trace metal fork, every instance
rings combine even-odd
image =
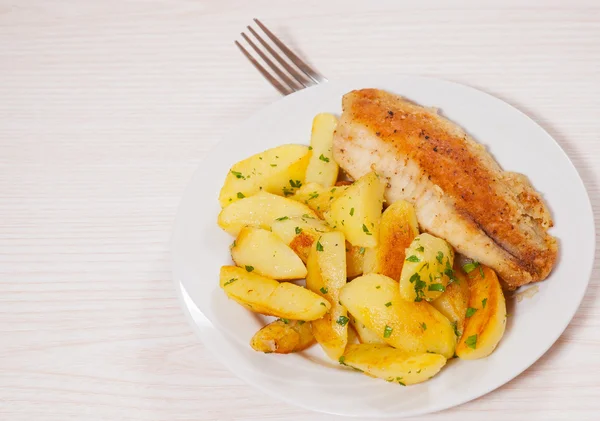
[[[246,27],[251,34],[262,46],[266,52],[254,43],[246,34],[242,32],[241,36],[271,70],[273,74],[266,70],[236,39],[235,44],[258,71],[283,95],[287,95],[305,88],[327,81],[328,80],[303,61],[293,52],[278,38],[255,17],[254,21],[258,26],[275,45],[279,50],[288,60],[286,60],[250,26]],[[279,65],[279,67],[272,59],[273,57]]]

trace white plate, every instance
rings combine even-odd
[[[395,417],[422,414],[455,406],[483,395],[508,382],[540,358],[559,337],[575,313],[585,292],[591,274],[595,244],[594,224],[590,202],[582,182],[571,162],[555,141],[539,126],[519,111],[498,99],[472,88],[444,81],[417,77],[369,76],[325,84],[293,94],[263,109],[235,128],[208,155],[194,176],[184,195],[175,224],[172,247],[174,281],[184,286],[190,298],[183,305],[195,314],[195,322],[205,343],[223,363],[244,380],[271,395],[291,403],[317,411],[359,417]],[[341,96],[350,90],[368,87],[381,88],[400,94],[422,105],[438,107],[444,115],[460,125],[488,148],[504,169],[525,173],[549,203],[555,222],[552,232],[560,241],[559,261],[551,276],[539,286],[539,292],[532,298],[512,306],[506,332],[497,350],[488,358],[476,361],[452,360],[434,379],[419,385],[405,387],[375,379],[345,369],[327,359],[317,345],[304,353],[288,355],[267,355],[253,351],[248,344],[251,337],[264,324],[264,319],[251,313],[227,298],[218,285],[220,265],[231,264],[228,247],[233,239],[217,227],[216,220],[220,209],[217,199],[221,185],[232,164],[253,154],[284,143],[308,143],[312,119],[319,112],[341,113]]]

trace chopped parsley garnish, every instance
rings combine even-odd
[[[363,231],[368,235],[372,235],[373,234],[369,231],[368,227],[364,224],[362,226]]]
[[[339,316],[339,317],[336,321],[336,323],[342,326],[344,326],[348,323],[349,319],[345,316]]]
[[[288,220],[289,218],[288,216],[284,216],[282,217],[276,218],[277,221],[281,221]]]
[[[254,269],[254,267],[249,265],[245,265],[245,268],[247,272],[252,272]]]
[[[341,355],[343,356],[340,356],[338,360],[340,364],[345,365],[345,356]]]
[[[457,323],[455,320],[452,324],[453,329],[456,336],[458,337],[462,336],[459,333]]]
[[[303,325],[305,322],[306,321],[300,320],[298,321],[298,325]]]
[[[235,248],[237,244],[236,241],[237,240],[234,240],[231,247],[234,248]]]
[[[304,214],[300,217],[309,219],[313,219],[315,218],[308,214]]]
[[[297,235],[301,233],[303,231],[302,228],[298,227],[295,227],[295,232]]]
[[[314,192],[309,195],[309,199],[307,200],[311,200],[316,198],[320,195],[318,194],[320,193]]]
[[[466,317],[470,317],[474,315],[477,310],[476,308],[469,307],[466,312]]]
[[[442,252],[440,250],[437,254],[436,259],[441,265],[443,262],[443,258],[444,256]]]
[[[412,255],[407,258],[406,257],[406,261],[413,262],[419,262],[421,261],[420,258],[415,255]]]
[[[465,340],[465,344],[469,347],[473,349],[476,349],[477,339],[477,334],[470,336]]]
[[[354,214],[354,208],[351,208],[350,213],[349,211],[350,216],[353,216]]]
[[[482,308],[485,308],[487,303],[487,298],[486,298],[482,300]]]
[[[359,252],[359,254],[364,255],[365,251],[365,248],[364,247],[360,247]]]
[[[376,289],[380,289],[381,287],[382,286],[378,285],[377,284]]]
[[[414,283],[414,288],[416,295],[415,302],[420,302],[425,296],[423,289],[427,286],[426,282],[421,280],[420,276],[418,273],[414,273],[409,280],[412,283]]]
[[[319,159],[323,161],[328,163],[329,161],[330,163],[330,159],[327,157],[325,157],[322,153],[319,157]]]
[[[384,332],[383,337],[385,338],[389,338],[391,336],[393,329],[387,325],[386,325],[384,329]]]
[[[425,247],[421,246],[417,248],[416,251],[420,252],[424,252],[424,248]]]
[[[308,148],[309,152],[311,150],[313,150],[313,148],[314,147],[310,146]]]
[[[280,320],[285,324],[289,324],[289,320],[284,318],[280,318],[279,320]]]
[[[434,283],[436,284],[430,284],[428,287],[428,291],[437,291],[444,292],[445,290],[445,288],[443,284],[439,283]]]
[[[283,193],[285,197],[289,196],[294,194],[294,192],[290,189],[287,187],[283,187]]]
[[[289,182],[291,186],[291,187],[295,188],[299,188],[303,185],[302,184],[300,180],[295,180],[295,181],[290,179]]]
[[[230,171],[236,178],[241,179],[246,179],[246,177],[240,172],[234,171],[232,170]]]
[[[386,308],[387,307],[389,307],[393,304],[390,302],[389,302],[385,303]]]
[[[222,285],[225,286],[226,286],[238,280],[236,279],[238,278],[233,278],[229,280]]]
[[[319,304],[326,307],[326,304],[323,302],[322,302]]]
[[[477,268],[480,264],[479,262],[473,261],[474,262],[467,263],[463,266],[463,270],[468,274]]]
[[[323,251],[324,249],[322,245],[319,240],[318,240],[316,244],[316,250],[319,251]]]
[[[335,187],[331,189],[330,192],[333,193],[337,190],[336,189]]]
[[[239,192],[237,192],[237,198],[241,199],[245,198],[245,195],[243,193]]]
[[[425,322],[424,322],[420,324],[422,325],[421,326],[423,330],[427,330],[427,326]]]
[[[328,288],[324,287],[322,287],[321,286],[320,291],[323,294],[327,294],[328,292]]]
[[[270,164],[271,167],[277,167],[277,164]]]

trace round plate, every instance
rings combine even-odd
[[[323,84],[291,95],[263,109],[235,128],[211,151],[195,174],[183,197],[177,216],[172,243],[173,273],[178,289],[181,282],[187,292],[181,303],[195,315],[192,319],[205,343],[224,364],[245,381],[282,400],[317,411],[359,417],[395,417],[422,414],[455,406],[483,395],[511,380],[540,358],[559,337],[575,313],[585,292],[591,274],[595,245],[594,225],[590,202],[582,182],[571,162],[555,141],[539,126],[521,112],[502,101],[472,88],[445,81],[416,77],[370,76]],[[539,284],[539,293],[517,304],[508,298],[509,316],[505,335],[494,353],[487,358],[475,361],[451,360],[438,376],[422,384],[406,387],[371,378],[347,369],[327,359],[317,345],[302,353],[286,355],[264,354],[252,351],[248,340],[265,324],[265,319],[250,312],[228,298],[219,287],[219,268],[230,263],[229,246],[233,239],[219,228],[216,222],[219,211],[218,194],[229,168],[236,162],[266,149],[287,143],[308,144],[313,116],[320,112],[341,113],[341,96],[348,91],[367,87],[384,89],[399,94],[424,106],[437,107],[448,118],[460,125],[489,150],[504,169],[524,173],[544,196],[552,211],[556,226],[551,231],[560,241],[560,257],[555,269],[547,280]]]

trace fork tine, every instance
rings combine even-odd
[[[314,85],[314,82],[304,77],[302,73],[298,71],[291,66],[262,38],[254,29],[247,25],[247,28],[252,34],[269,52],[287,71],[290,74],[303,86],[301,87],[306,87]]]
[[[243,46],[237,41],[234,41],[236,45],[246,57],[261,74],[283,95],[288,95],[293,92],[288,88],[285,87],[275,78],[266,70],[263,67],[253,56],[249,54]]]
[[[305,63],[282,42],[265,26],[261,23],[258,19],[254,18],[254,21],[289,59],[297,66],[308,76],[316,83],[323,82],[327,80],[322,76]]]
[[[240,34],[245,40],[256,52],[269,67],[293,90],[291,91],[296,91],[302,89],[303,86],[298,85],[297,83],[291,79],[272,62],[254,43],[254,42],[243,33]]]

